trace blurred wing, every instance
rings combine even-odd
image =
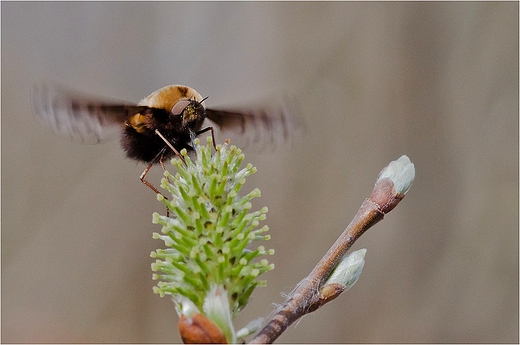
[[[215,109],[210,108],[206,109],[206,117],[216,124],[226,137],[221,139],[231,138],[231,144],[238,140],[240,147],[251,146],[262,148],[267,145],[275,146],[277,142],[287,140],[297,131],[303,129],[303,124],[300,120],[299,113],[300,113],[298,105],[295,99],[291,98],[282,98],[267,101],[255,106],[256,105],[232,108]]]
[[[120,132],[121,126],[127,118],[147,108],[143,106],[129,105],[98,99],[61,87],[42,83],[37,85],[33,89],[32,98],[35,115],[39,121],[59,135],[68,137],[70,140],[88,144],[94,144],[114,139]]]

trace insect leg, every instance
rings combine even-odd
[[[159,152],[161,153],[160,157],[159,162],[164,172],[166,170],[164,164],[164,156],[166,147],[164,148]]]
[[[159,161],[160,164],[162,169],[163,169],[163,172],[166,171],[164,164],[165,155],[165,151],[166,147],[159,152],[161,153]],[[171,182],[168,176],[166,176],[167,181],[170,182]]]
[[[172,149],[175,154],[181,159],[185,166],[186,165],[187,165],[185,160],[183,156],[179,153],[179,151],[175,149],[171,143],[156,129],[155,132],[167,145],[170,149]],[[162,151],[161,152],[162,154]]]
[[[151,168],[156,162],[159,157],[161,157],[161,162],[160,162],[164,170],[164,165],[162,162],[162,158],[166,149],[166,147],[164,147],[154,158],[144,170],[140,176],[140,179],[142,183],[143,183],[151,189],[157,194],[160,194],[167,199],[162,193],[158,191],[158,189],[154,187],[151,183],[146,180],[145,178],[147,174]]]
[[[156,162],[158,158],[163,170],[165,170],[163,161],[165,152],[167,147],[164,147],[154,158],[150,163],[144,170],[140,176],[140,179],[142,183],[143,183],[156,193],[162,195],[165,199],[169,199],[163,195],[161,192],[150,183],[145,178],[147,174],[155,162]],[[169,210],[166,206],[166,216],[169,217]]]
[[[214,134],[213,127],[209,126],[211,127],[207,127],[195,133],[195,136],[197,136],[208,131],[211,131],[212,141],[215,151],[216,149],[216,144]]]

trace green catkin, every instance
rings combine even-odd
[[[263,256],[272,254],[274,250],[266,250],[261,246],[254,250],[247,249],[253,241],[266,240],[270,237],[261,234],[268,230],[267,226],[258,229],[259,222],[266,218],[267,207],[251,212],[251,200],[261,195],[260,191],[255,189],[244,196],[239,195],[246,177],[257,171],[250,163],[244,169],[239,168],[245,156],[241,150],[227,144],[217,146],[217,152],[212,155],[214,149],[208,136],[208,146],[201,146],[198,139],[194,140],[195,148],[194,161],[190,158],[185,150],[180,151],[186,161],[186,165],[179,159],[173,159],[172,163],[177,169],[177,174],[173,175],[165,171],[161,186],[172,195],[170,199],[160,198],[170,211],[170,217],[153,214],[153,222],[163,226],[162,231],[164,235],[154,234],[154,238],[163,240],[167,249],[158,249],[150,254],[157,260],[152,265],[153,279],[158,281],[153,291],[162,297],[167,295],[172,297],[179,313],[186,309],[181,306],[187,299],[193,303],[199,312],[207,316],[220,313],[206,310],[213,304],[206,304],[208,298],[215,298],[213,286],[221,287],[219,294],[228,293],[230,319],[235,316],[237,311],[244,308],[256,286],[264,286],[266,281],[257,279],[259,275],[274,268]],[[233,327],[225,326],[227,334],[231,334],[230,342],[235,341]],[[221,327],[226,323],[220,320],[212,320]]]

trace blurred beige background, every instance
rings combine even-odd
[[[289,328],[278,342],[380,342],[518,342],[518,117],[518,3],[313,3],[189,3],[52,3],[2,2],[2,122],[2,342],[180,342],[176,328],[177,318],[172,302],[153,294],[149,252],[161,245],[151,234],[161,229],[151,223],[151,213],[164,211],[151,192],[137,180],[144,166],[125,158],[117,141],[93,146],[73,144],[42,127],[32,118],[29,97],[33,82],[49,79],[88,92],[136,102],[156,89],[169,84],[187,84],[208,97],[208,105],[228,104],[259,98],[273,92],[293,92],[300,98],[308,133],[271,152],[246,152],[246,160],[257,166],[259,172],[249,179],[244,191],[259,187],[263,194],[256,206],[267,205],[275,270],[267,274],[268,287],[258,289],[236,323],[236,328],[259,316],[267,316],[287,292],[310,271],[348,223],[370,191],[381,168],[404,153],[416,164],[416,181],[403,202],[357,242],[354,249],[367,248],[366,263],[361,279],[349,292]],[[159,181],[161,169],[155,169],[149,180]]]

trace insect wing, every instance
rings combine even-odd
[[[95,144],[114,139],[120,132],[122,125],[127,118],[147,108],[148,107],[112,102],[82,94],[59,86],[43,83],[36,85],[33,89],[32,98],[35,116],[42,123],[58,135],[65,136],[73,141],[88,144]]]
[[[206,108],[206,117],[217,125],[224,135],[231,135],[233,143],[237,139],[241,146],[253,146],[258,148],[262,148],[267,145],[273,146],[280,140],[285,141],[295,132],[303,129],[303,123],[299,121],[299,106],[294,98],[286,97],[267,101],[255,105],[232,108],[224,108],[220,109],[210,108]]]

